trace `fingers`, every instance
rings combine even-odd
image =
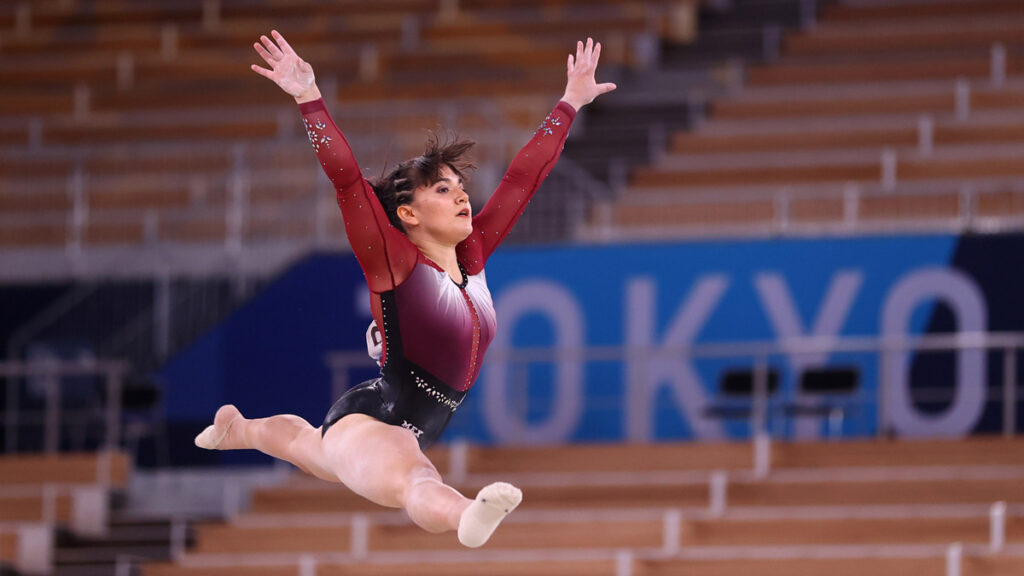
[[[251,65],[251,69],[262,76],[269,79],[274,80],[272,76],[272,71],[261,67],[256,64]]]
[[[567,73],[572,73],[574,69],[574,58],[572,54],[570,54],[569,56],[568,54],[567,67]]]
[[[267,52],[272,56],[274,60],[280,60],[283,56],[282,51],[278,48],[276,44],[265,35],[259,37]]]
[[[268,65],[273,66],[276,61],[259,42],[253,44],[256,51],[263,59]]]
[[[276,30],[272,30],[271,34],[284,54],[295,54],[294,50],[280,33]]]
[[[601,53],[601,44],[588,37],[585,44],[582,40],[577,42],[577,48],[573,66],[568,70],[571,72],[577,69],[582,72],[586,71],[588,72],[595,69]],[[573,58],[571,54],[569,58]]]
[[[604,94],[612,91],[616,89],[617,85],[613,83],[604,83],[597,86],[598,94]]]

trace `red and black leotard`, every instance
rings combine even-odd
[[[559,102],[513,161],[488,203],[473,218],[471,235],[455,247],[464,282],[458,286],[445,271],[424,256],[414,244],[390,222],[371,186],[362,176],[348,143],[329,115],[322,99],[300,105],[305,127],[322,167],[335,187],[350,243],[368,281],[373,319],[382,332],[381,378],[359,385],[342,396],[328,413],[323,431],[346,414],[363,413],[413,431],[424,448],[435,441],[479,374],[485,351],[493,337],[496,324],[495,313],[483,270],[488,258],[507,235],[559,157],[576,111],[565,102]]]

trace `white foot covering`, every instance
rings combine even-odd
[[[460,542],[467,547],[476,548],[486,543],[497,527],[506,516],[519,505],[522,499],[522,491],[508,483],[498,482],[484,487],[466,510],[462,513],[458,529],[458,537]]]
[[[232,418],[222,432],[218,433],[215,424],[209,426],[196,436],[194,443],[198,447],[210,450],[217,450],[235,422],[241,415]]]

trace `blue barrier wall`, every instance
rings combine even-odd
[[[1024,310],[1012,289],[1024,243],[1023,236],[964,237],[937,235],[800,240],[728,241],[551,248],[505,248],[493,257],[486,268],[498,315],[499,331],[491,350],[507,348],[623,346],[633,348],[678,348],[709,342],[780,340],[809,336],[847,337],[969,330],[1024,330]],[[253,416],[290,412],[319,423],[332,400],[325,356],[329,350],[364,350],[364,331],[370,319],[362,276],[352,255],[314,255],[292,268],[250,303],[166,366],[169,419],[199,423],[207,421],[219,404],[231,401]],[[489,358],[482,377],[455,417],[445,438],[460,436],[482,443],[543,443],[587,441],[741,438],[750,433],[746,422],[704,417],[705,407],[714,402],[723,371],[751,365],[745,358],[692,360],[668,356],[642,361],[636,356],[599,362],[544,362],[501,364]],[[908,391],[923,385],[953,389],[955,402],[920,404],[907,395],[894,413],[891,428],[896,435],[955,435],[998,427],[997,409],[977,399],[986,382],[1001,376],[969,356],[924,359],[911,354],[909,362],[888,367]],[[861,373],[861,388],[842,429],[847,436],[877,433],[877,384],[882,366],[877,355],[821,352],[810,356],[783,354],[770,360],[782,383],[780,399],[794,398],[797,373],[820,365],[852,365]],[[773,424],[775,433],[814,438],[826,430],[822,418],[808,418]],[[352,374],[353,383],[372,374],[363,369]]]

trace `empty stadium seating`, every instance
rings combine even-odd
[[[211,2],[189,5],[161,1],[142,4],[108,0],[99,2],[48,2],[3,9],[0,24],[14,31],[4,35],[4,53],[13,56],[0,63],[0,147],[0,164],[13,167],[0,190],[0,245],[13,248],[81,243],[84,247],[159,241],[224,244],[230,232],[209,213],[206,195],[223,204],[232,170],[271,170],[254,160],[226,165],[224,153],[188,154],[198,144],[227,149],[237,144],[282,150],[290,161],[272,164],[282,173],[310,172],[301,182],[253,191],[252,197],[271,198],[295,212],[323,189],[315,189],[316,167],[304,145],[296,110],[278,89],[249,70],[249,63],[259,62],[250,44],[275,26],[286,34],[304,57],[314,63],[328,98],[344,104],[332,107],[355,144],[367,138],[383,139],[374,155],[361,155],[366,165],[416,152],[425,128],[509,125],[512,140],[534,127],[560,92],[563,57],[575,39],[588,33],[613,35],[604,59],[611,64],[630,60],[628,36],[649,31],[647,7],[623,0],[600,2],[579,16],[569,11],[577,3],[498,5],[413,0],[369,5],[352,2]],[[242,226],[253,238],[311,238],[310,215],[297,219],[263,215]],[[438,115],[454,99],[487,99],[501,97],[482,120],[475,105]],[[88,183],[77,206],[67,182],[77,168]],[[90,219],[80,232],[67,224],[75,208]],[[482,161],[497,153],[503,163],[511,150],[481,146]],[[141,149],[166,158],[153,163]],[[48,158],[39,164],[26,147]],[[270,180],[262,174],[249,179],[262,184]],[[327,232],[337,237],[342,231],[332,224]],[[30,222],[19,217],[32,212]]]
[[[896,230],[934,226],[973,226],[974,217],[1005,218],[1020,213],[1012,199],[1024,175],[1019,160],[1024,93],[1020,84],[1023,12],[1013,2],[837,3],[824,5],[815,26],[781,37],[778,60],[747,65],[743,86],[709,99],[706,120],[693,131],[670,134],[663,152],[652,163],[635,168],[618,202],[594,212],[592,233],[602,237],[725,232],[775,233],[798,229],[824,231],[841,222],[844,230]]]
[[[471,493],[490,480],[503,477],[524,487],[524,502],[480,552],[462,549],[452,534],[431,535],[410,524],[402,514],[370,505],[342,487],[298,475],[285,486],[257,490],[249,510],[232,521],[199,527],[196,546],[177,563],[147,565],[146,576],[275,572],[315,559],[317,574],[396,574],[414,561],[417,573],[582,574],[674,574],[681,570],[701,574],[903,574],[909,569],[944,570],[946,547],[956,541],[964,545],[963,573],[984,576],[1005,574],[1024,565],[1017,546],[1024,544],[1023,485],[1019,465],[1024,446],[1019,440],[977,438],[957,441],[808,443],[774,444],[771,449],[772,471],[764,478],[752,474],[752,447],[742,444],[578,446],[558,448],[473,448],[453,461],[443,449],[431,452],[442,470],[456,461],[465,461],[463,492]],[[993,501],[1008,501],[1005,523],[1005,553],[985,554],[992,536],[989,508]],[[716,469],[725,472],[728,504],[716,512],[709,500],[709,480]]]
[[[106,506],[106,495],[126,488],[132,466],[124,453],[80,454],[0,454],[0,571],[5,564],[25,573],[47,573],[52,567],[53,546],[57,527],[88,532],[96,531],[105,518],[100,514],[86,514],[97,506]]]

